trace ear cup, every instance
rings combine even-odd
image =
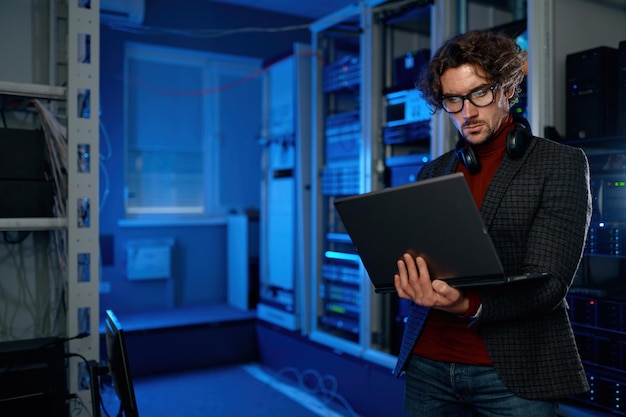
[[[514,120],[515,128],[507,134],[506,147],[507,155],[512,159],[518,159],[524,154],[532,138],[532,134],[530,126],[526,119],[518,116],[514,116]]]
[[[481,166],[479,159],[476,154],[472,146],[466,146],[465,141],[461,136],[456,144],[455,151],[456,158],[464,165],[470,174],[474,174],[480,172]]]

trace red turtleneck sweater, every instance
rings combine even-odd
[[[480,298],[477,292],[469,290],[465,293],[471,303],[467,313],[462,317],[432,309],[424,325],[423,331],[414,348],[414,354],[434,360],[457,363],[480,365],[488,365],[492,363],[479,330],[479,326],[468,326],[468,317],[475,314],[480,304]],[[458,165],[457,172],[463,173],[478,207],[480,208],[490,182],[506,152],[506,136],[515,127],[510,116],[508,120],[503,124],[492,141],[475,147],[474,150],[481,163],[481,171],[475,174],[470,174],[463,164]],[[464,239],[459,236],[455,238]]]

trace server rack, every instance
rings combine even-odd
[[[389,61],[397,50],[397,44],[406,42],[414,44],[415,30],[411,28],[405,37],[401,33],[414,22],[385,27],[390,17],[405,16],[417,8],[423,8],[429,19],[430,2],[412,1],[367,1],[364,5],[348,7],[317,22],[312,29],[312,45],[317,54],[312,81],[315,104],[313,108],[312,186],[311,315],[309,334],[313,340],[390,367],[396,362],[392,345],[397,345],[398,313],[393,294],[374,294],[369,278],[334,208],[334,198],[376,190],[389,185],[386,179],[389,175],[386,159],[388,149],[382,139],[386,121],[386,90],[392,82],[386,80],[392,70]],[[428,152],[429,137],[421,138]],[[397,144],[396,151],[405,145]],[[427,36],[423,43],[430,43]],[[430,32],[429,26],[422,30]]]
[[[626,131],[620,130],[618,118],[610,119],[610,115],[615,113],[621,99],[619,49],[626,37],[626,31],[621,24],[626,16],[626,7],[594,5],[582,2],[575,8],[566,8],[566,15],[559,15],[559,19],[568,19],[599,14],[610,29],[606,36],[578,32],[567,39],[567,44],[560,45],[563,55],[562,76],[556,98],[563,104],[564,116],[560,131],[566,133],[560,139],[573,146],[579,147],[586,153],[590,167],[590,181],[592,201],[592,217],[583,256],[576,279],[567,296],[574,333],[591,389],[588,393],[574,397],[571,401],[616,415],[626,415],[623,394],[626,377],[626,256],[623,239],[626,226],[626,158],[623,148]]]
[[[384,65],[381,75],[383,88],[375,98],[381,102],[382,112],[381,128],[378,134],[377,140],[382,150],[383,187],[392,187],[415,181],[420,168],[431,159],[431,112],[415,85],[424,66],[430,58],[432,2],[418,2],[391,9],[380,8],[375,19],[380,22]],[[378,320],[381,324],[379,330],[372,329],[370,336],[372,348],[386,352],[394,357],[398,354],[404,328],[404,319],[408,314],[409,301],[398,298],[395,294],[375,295],[380,305],[377,315]]]
[[[305,319],[307,293],[304,252],[307,245],[305,239],[307,229],[310,173],[309,155],[310,143],[310,122],[311,112],[309,101],[312,50],[308,44],[296,43],[290,51],[265,63],[266,70],[264,83],[265,99],[264,132],[261,143],[264,147],[263,164],[261,227],[260,288],[257,316],[261,319],[293,331],[301,330]]]
[[[318,219],[321,231],[319,253],[319,277],[313,285],[312,291],[315,295],[316,313],[311,326],[317,331],[346,342],[359,344],[361,332],[362,281],[358,258],[334,209],[333,198],[360,193],[369,186],[361,183],[364,177],[363,156],[363,106],[361,100],[363,86],[362,73],[362,40],[360,29],[362,24],[360,7],[341,11],[346,14],[339,22],[313,34],[314,49],[319,53],[319,70],[317,79],[321,93],[318,104],[319,117],[319,163],[313,165],[314,177],[318,179],[319,203]]]

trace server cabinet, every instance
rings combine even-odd
[[[313,64],[312,91],[314,100],[312,123],[312,197],[311,298],[310,337],[315,340],[347,350],[357,354],[360,350],[362,297],[363,280],[358,258],[333,207],[333,201],[336,197],[360,193],[371,187],[364,181],[367,168],[364,155],[366,138],[362,135],[365,117],[363,101],[365,86],[363,82],[363,42],[362,29],[366,7],[352,6],[338,11],[314,25],[312,31],[312,46],[318,55]]]
[[[311,110],[309,106],[311,62],[312,51],[309,45],[296,43],[290,51],[265,63],[264,96],[263,165],[261,225],[259,302],[257,306],[257,314],[259,318],[290,330],[300,330],[306,310],[303,306],[306,297],[304,248],[309,245],[304,238],[307,229],[310,173],[309,159]]]
[[[419,140],[406,140],[397,133],[405,129],[403,106],[408,102],[407,111],[413,114],[406,119],[415,122],[415,112],[425,110],[412,105],[415,101],[413,71],[407,68],[399,77],[405,77],[401,86],[393,85],[393,62],[428,46],[430,25],[423,26],[419,19],[430,20],[430,2],[369,1],[364,5],[345,8],[312,26],[312,46],[318,55],[313,65],[312,188],[311,303],[310,337],[319,342],[391,367],[399,344],[401,315],[396,294],[375,294],[365,270],[334,208],[333,202],[336,198],[370,191],[397,184],[388,179],[404,177],[403,171],[415,171],[429,149],[430,137],[426,126],[426,136],[420,134]],[[428,124],[429,115],[416,116]],[[389,141],[384,140],[384,131],[388,128]]]

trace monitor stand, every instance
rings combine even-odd
[[[108,367],[98,364],[98,361],[92,360],[88,362],[89,367],[90,383],[92,406],[92,417],[101,417],[101,407],[102,403],[100,385],[100,375],[106,375],[109,371]]]

